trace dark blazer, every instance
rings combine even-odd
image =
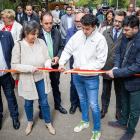
[[[76,27],[74,27],[76,26],[72,27],[67,30],[66,39],[66,44],[67,44],[70,38],[78,31]],[[73,69],[73,65],[74,61],[73,56],[71,56],[70,61],[70,69]]]
[[[58,56],[60,59],[62,51],[64,50],[64,45],[63,47],[62,43],[61,39],[62,41],[61,36],[61,35],[59,30],[53,27],[51,31],[51,35],[53,44],[53,53],[54,57]],[[47,46],[47,42],[44,36],[42,28],[40,33],[41,34],[37,37],[43,39],[45,42]],[[58,66],[60,65],[57,65],[52,67],[55,69],[58,69]],[[57,73],[56,74],[57,76]]]
[[[0,39],[1,43],[4,56],[6,63],[8,67],[9,70],[11,67],[11,63],[12,49],[14,46],[14,42],[12,37],[11,32],[5,31],[0,31]]]
[[[17,17],[18,13],[16,13],[15,21],[16,20],[19,24],[20,22],[18,19],[18,15]],[[24,16],[24,13],[23,14]],[[21,16],[21,18],[22,18],[22,17]]]
[[[114,69],[113,72],[115,78],[123,77],[124,81],[125,88],[129,91],[135,91],[140,90],[140,77],[134,76],[132,75],[140,73],[140,30],[139,30],[137,35],[134,40],[130,49],[126,57],[126,60],[123,67],[121,66],[123,61],[126,48],[127,44],[129,40],[125,35],[123,35],[121,43],[116,52],[114,62],[114,67],[118,67],[120,69]]]
[[[33,14],[32,13],[31,20],[34,20],[39,23],[40,26],[40,21],[39,17],[38,17]],[[25,14],[21,17],[20,24],[23,26],[24,21],[26,21],[27,14]]]
[[[108,29],[103,32],[104,37],[106,38],[108,46],[108,55],[105,65],[102,70],[111,70],[113,68],[114,64],[113,65],[114,61],[114,58],[116,51],[119,46],[120,45],[123,33],[122,31],[114,44],[113,29],[113,27],[112,27]],[[107,74],[103,74],[103,78],[108,80],[112,80],[112,78],[110,78]]]

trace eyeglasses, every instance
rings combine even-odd
[[[81,21],[77,21],[75,20],[76,23],[81,23]]]
[[[119,22],[118,23],[118,24],[122,24],[122,21],[120,21],[114,20],[115,23]]]
[[[105,11],[109,11],[107,10],[101,10],[104,12]]]

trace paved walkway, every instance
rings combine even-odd
[[[18,100],[19,110],[19,115],[20,113],[19,119],[21,123],[20,129],[18,130],[14,130],[8,109],[7,104],[5,97],[2,92],[4,108],[3,126],[1,131],[0,132],[0,140],[90,140],[92,134],[93,124],[92,118],[91,111],[89,111],[90,115],[90,127],[86,129],[85,129],[79,133],[75,133],[73,130],[76,125],[81,121],[81,114],[78,108],[74,115],[69,114],[69,113],[65,115],[59,113],[59,111],[54,110],[54,105],[52,93],[48,94],[48,99],[50,107],[52,124],[56,130],[56,135],[54,136],[49,133],[47,128],[45,126],[44,120],[40,120],[38,116],[39,111],[38,108],[38,102],[39,101],[35,100],[34,105],[34,124],[33,129],[31,134],[27,136],[25,134],[25,130],[27,125],[27,121],[24,109],[24,100],[23,98],[18,96],[17,92],[17,88],[15,89],[17,100]],[[118,129],[112,128],[108,126],[108,121],[116,121],[115,118],[115,94],[113,89],[112,91],[112,95],[108,113],[107,113],[105,118],[101,120],[101,139],[99,140],[119,140],[121,136],[125,133],[125,131]],[[65,75],[63,74],[61,75],[60,86],[60,90],[62,94],[62,106],[69,111],[70,105],[70,74]],[[140,121],[136,129],[137,132],[134,137],[133,140],[140,140]],[[100,81],[99,100],[100,106],[101,108],[101,100],[102,82],[102,78]],[[68,68],[68,63],[67,65],[67,70]]]

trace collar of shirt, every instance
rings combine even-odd
[[[43,29],[43,33],[46,41],[47,43],[47,32],[42,28]],[[50,37],[53,45],[52,36],[51,38],[51,33],[50,31]]]
[[[117,38],[118,38],[123,29],[122,27],[119,31],[118,29]],[[116,30],[113,26],[113,38],[116,32]]]
[[[67,15],[67,18],[72,18],[72,13],[70,17]]]
[[[29,45],[25,40],[23,37],[22,41],[25,45],[29,46]],[[35,41],[34,42],[35,44]]]

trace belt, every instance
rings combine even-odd
[[[9,73],[5,73],[4,75],[0,76],[1,77],[3,77]]]

